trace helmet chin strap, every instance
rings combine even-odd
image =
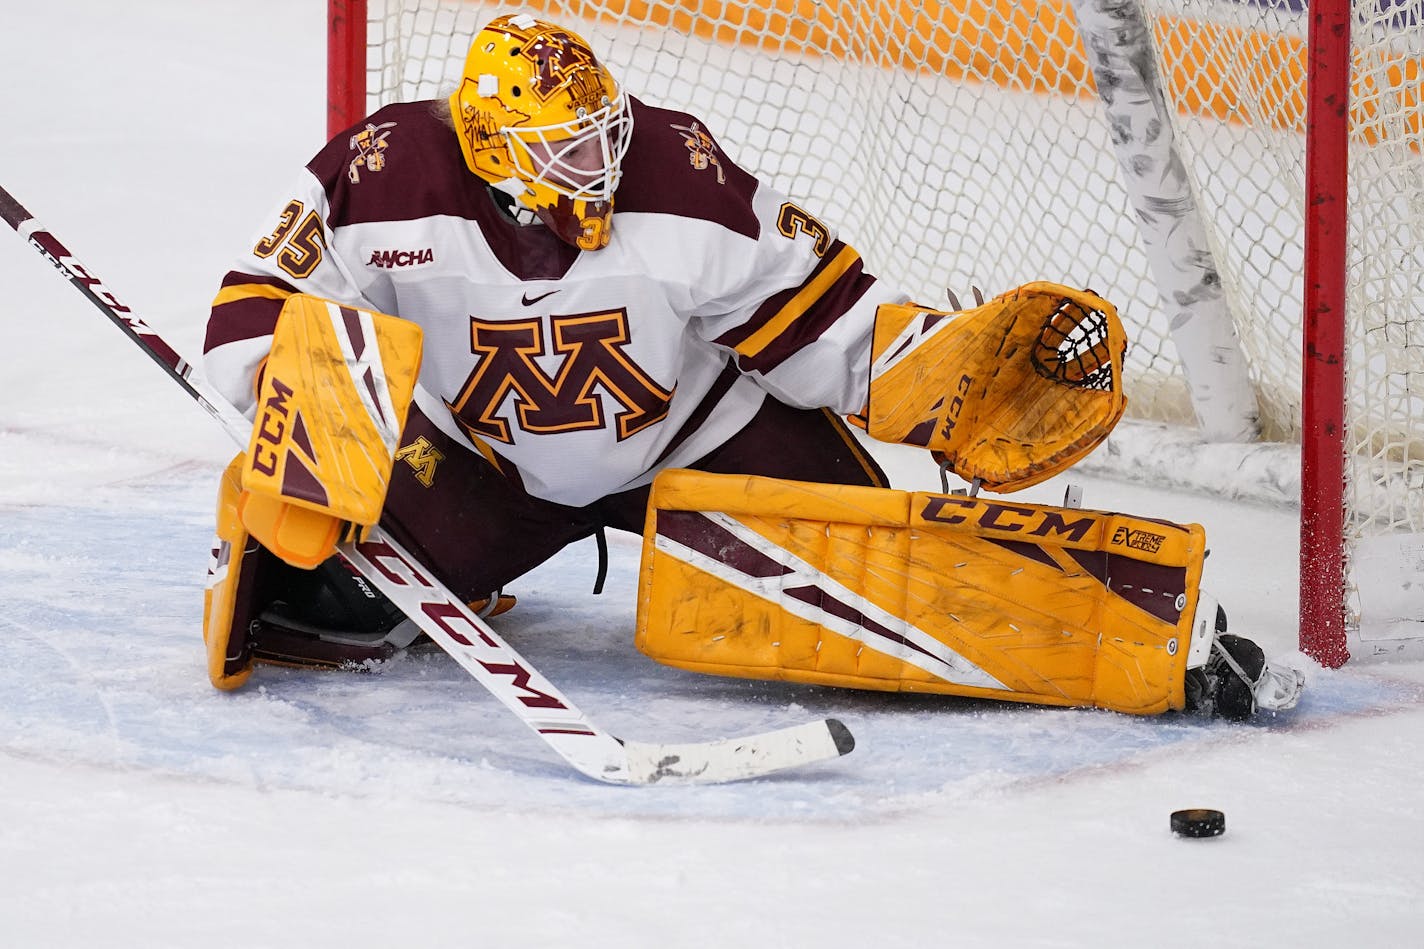
[[[543,220],[531,209],[521,203],[518,198],[525,190],[522,184],[515,179],[510,179],[490,186],[490,194],[497,206],[518,226],[544,225]]]

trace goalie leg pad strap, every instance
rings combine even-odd
[[[1094,706],[1143,715],[1184,708],[1185,665],[1205,546],[1203,529],[1113,514],[918,492],[791,482],[765,478],[670,471],[655,480],[646,527],[639,587],[637,646],[657,661],[700,672],[881,690],[929,692],[1068,706]]]

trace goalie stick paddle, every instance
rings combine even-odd
[[[616,737],[590,722],[576,706],[402,547],[375,526],[364,541],[342,543],[339,555],[390,599],[438,645],[580,773],[613,784],[646,785],[661,782],[715,783],[756,777],[799,765],[835,758],[851,751],[855,742],[846,726],[832,718],[749,736],[718,741],[665,744],[629,742]],[[0,186],[0,216],[161,367],[243,447],[252,423],[193,374],[193,367],[124,304],[4,188]]]

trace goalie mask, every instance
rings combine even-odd
[[[564,241],[585,250],[598,250],[608,244],[614,193],[621,174],[620,165],[631,138],[632,120],[628,98],[581,37],[558,26],[521,14],[495,18],[476,35],[466,60],[461,85],[449,98],[449,107],[465,160],[472,172],[534,214]]]

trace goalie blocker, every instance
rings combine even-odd
[[[1241,719],[1260,708],[1293,706],[1302,682],[1294,671],[1273,669],[1248,640],[1218,635],[1219,609],[1198,591],[1206,545],[1203,528],[1117,514],[939,494],[782,481],[766,478],[669,471],[655,479],[646,528],[638,599],[637,646],[657,661],[698,672],[878,690],[926,692],[1062,706],[1094,706],[1137,715],[1193,708]]]
[[[238,455],[224,473],[219,492],[216,535],[205,596],[204,631],[210,680],[221,689],[239,688],[249,677],[253,660],[338,666],[385,658],[417,636],[413,623],[391,635],[402,616],[333,556],[340,536],[376,524],[385,500],[398,439],[408,413],[421,360],[422,332],[416,324],[394,317],[296,293],[285,300],[258,379],[256,416],[247,452]]]

